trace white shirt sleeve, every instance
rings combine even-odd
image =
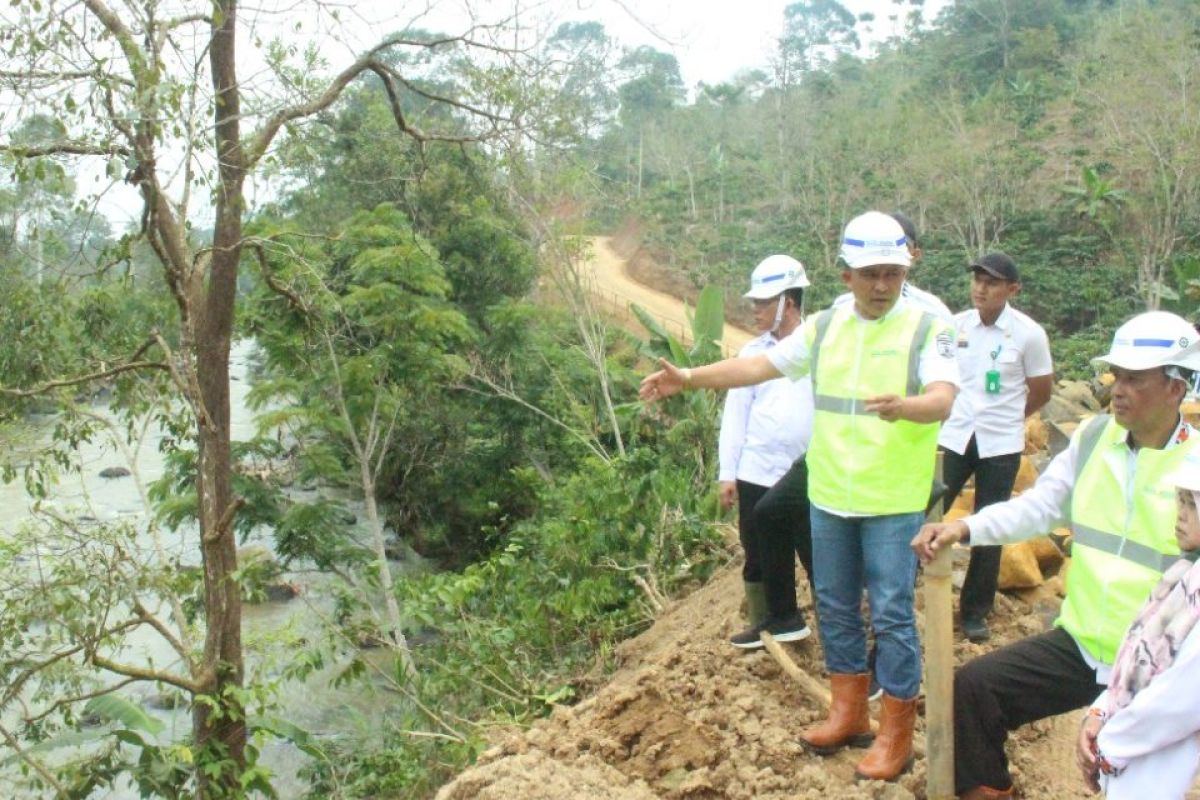
[[[771,363],[783,376],[793,380],[798,380],[809,373],[810,363],[810,352],[807,342],[806,332],[810,325],[815,325],[815,315],[809,317],[803,325],[797,327],[792,333],[780,340],[776,346],[767,351],[766,355]]]
[[[935,382],[947,382],[957,387],[960,383],[956,352],[955,353],[956,337],[952,326],[939,319],[934,323],[933,328],[921,352],[918,368],[918,377],[923,387]]]
[[[754,387],[741,387],[728,390],[723,410],[718,442],[718,452],[719,460],[718,481],[735,481],[754,397]]]
[[[970,531],[970,545],[993,545],[1017,542],[1045,533],[1066,523],[1069,510],[1067,506],[1071,494],[1078,451],[1078,435],[1072,438],[1069,448],[1053,459],[1032,487],[1016,497],[1004,502],[991,505],[963,519]]]
[[[1035,326],[1028,335],[1023,354],[1023,367],[1027,379],[1053,374],[1053,366],[1047,334],[1041,326]]]
[[[1128,705],[1114,713],[1102,727],[1097,743],[1102,754],[1116,767],[1123,767],[1132,759],[1149,754],[1200,732],[1200,660],[1200,627],[1193,627],[1170,667],[1156,676],[1134,696]]]

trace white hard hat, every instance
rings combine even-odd
[[[908,241],[902,227],[892,216],[876,211],[869,211],[851,220],[845,227],[839,255],[849,268],[856,269],[878,265],[896,265],[906,267],[911,266],[911,255],[908,248]]]
[[[1137,315],[1120,326],[1115,333],[1110,351],[1104,355],[1090,360],[1093,365],[1108,365],[1133,370],[1143,370],[1173,365],[1192,370],[1200,369],[1200,336],[1192,325],[1178,315],[1162,311],[1151,311]]]
[[[1164,484],[1200,493],[1200,457],[1193,453],[1185,457],[1181,464],[1174,470],[1163,478]]]
[[[756,266],[751,275],[750,290],[742,296],[748,299],[771,299],[792,288],[803,288],[810,285],[803,266],[799,261],[789,256],[777,254],[766,257]]]

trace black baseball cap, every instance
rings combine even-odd
[[[1003,252],[995,251],[984,255],[970,264],[968,268],[973,271],[977,269],[983,270],[994,277],[1011,282],[1020,282],[1020,276],[1016,265],[1012,258]]]

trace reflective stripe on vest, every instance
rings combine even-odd
[[[866,397],[889,394],[911,396],[920,394],[920,357],[937,321],[936,316],[909,307],[886,319],[869,321],[858,318],[852,308],[829,309],[815,316],[807,333],[815,404],[813,439],[806,457],[809,468],[809,498],[815,505],[837,512],[870,516],[921,511],[925,508],[933,475],[938,424],[915,424],[905,420],[886,422],[865,408]]]
[[[1164,572],[1172,564],[1179,559],[1179,555],[1165,554],[1153,548],[1141,543],[1124,539],[1118,535],[1079,524],[1072,525],[1072,546],[1081,544],[1124,559],[1159,572]]]
[[[1178,467],[1200,439],[1196,437],[1167,449],[1142,448],[1134,455],[1125,446],[1127,431],[1106,415],[1088,421],[1078,434],[1075,480],[1069,506],[1073,540],[1072,563],[1066,579],[1066,593],[1058,623],[1090,654],[1102,663],[1111,664],[1125,631],[1165,569],[1179,557],[1174,534],[1175,492],[1163,479]],[[1132,472],[1125,460],[1134,459]]]

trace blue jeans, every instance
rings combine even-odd
[[[877,650],[876,677],[884,691],[898,699],[910,699],[918,695],[921,676],[921,653],[915,622],[914,601],[917,559],[909,544],[925,518],[922,512],[868,517],[842,518],[812,506],[811,515],[814,561],[814,578],[819,627],[827,670],[833,674],[860,674],[867,671],[866,635],[861,610],[862,588],[865,580]]]

